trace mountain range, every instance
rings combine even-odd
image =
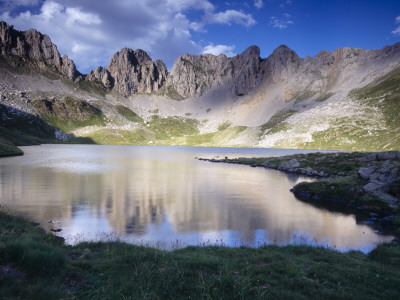
[[[293,50],[284,45],[277,47],[268,58],[260,58],[260,48],[252,45],[235,57],[185,54],[178,56],[170,72],[161,60],[153,61],[145,51],[124,48],[114,54],[107,68],[100,66],[86,74],[80,74],[71,58],[61,56],[49,37],[35,30],[19,31],[4,22],[0,22],[0,112],[2,116],[0,127],[0,144],[21,145],[46,142],[93,142],[101,144],[178,145],[298,148],[371,151],[400,150],[400,43],[377,50],[367,50],[355,48],[341,48],[332,52],[322,51],[313,57],[300,58]]]

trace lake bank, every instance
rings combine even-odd
[[[9,215],[0,211],[0,292],[3,296],[18,299],[47,299],[51,298],[96,299],[100,297],[137,299],[161,297],[167,299],[208,298],[231,299],[261,298],[281,299],[285,298],[308,299],[323,298],[394,299],[400,295],[400,247],[398,243],[381,244],[368,255],[355,251],[345,253],[318,247],[300,246],[268,246],[261,248],[193,247],[172,251],[164,251],[117,242],[91,243],[82,243],[69,247],[53,235],[47,233],[35,224],[19,217]]]
[[[375,225],[385,225],[394,226],[400,236],[400,151],[375,152],[353,152],[321,153],[299,154],[269,158],[265,157],[247,158],[243,157],[232,159],[226,157],[222,159],[199,159],[216,163],[244,164],[253,167],[260,167],[274,169],[287,173],[299,174],[320,179],[313,182],[302,182],[295,185],[291,191],[301,200],[316,204],[332,202],[367,213],[369,217],[365,223]]]
[[[13,145],[0,142],[0,157],[18,156],[23,155],[23,151],[17,147]]]

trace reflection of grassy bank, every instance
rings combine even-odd
[[[170,298],[177,299],[200,298],[233,299],[267,298],[276,299],[286,298],[306,299],[325,298],[394,299],[400,295],[400,247],[398,243],[384,244],[379,246],[368,255],[358,252],[342,253],[321,248],[304,246],[289,246],[285,247],[269,246],[260,249],[213,247],[190,247],[170,252],[135,246],[117,242],[105,243],[82,243],[75,246],[66,246],[58,239],[22,219],[0,212],[0,294],[7,298],[18,299],[52,299],[57,298],[80,299],[121,299]]]

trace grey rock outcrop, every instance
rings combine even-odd
[[[251,46],[241,53],[232,58],[228,58],[223,54],[216,56],[210,54],[200,55],[195,55],[185,54],[177,58],[169,75],[166,85],[168,88],[172,88],[183,97],[196,96],[200,96],[213,87],[217,87],[228,83],[232,84],[232,91],[237,95],[243,95],[260,83],[262,73],[261,66],[260,49],[256,46]]]
[[[132,49],[124,48],[116,53],[111,60],[106,71],[98,70],[98,75],[97,79],[107,84],[120,93],[126,96],[137,93],[148,93],[157,92],[163,85],[167,76],[167,69],[164,63],[159,60],[153,62],[146,52],[140,49],[133,51]],[[96,77],[95,72],[93,72],[92,76]],[[107,71],[109,75],[107,76]]]
[[[363,187],[364,192],[369,192],[375,195],[381,199],[388,202],[392,207],[398,207],[400,204],[400,199],[397,198],[389,194],[390,186],[397,183],[400,184],[400,164],[398,161],[394,161],[387,159],[380,163],[379,167],[373,166],[358,169],[358,175],[362,178],[368,181]],[[397,154],[396,151],[381,152],[375,155],[382,158],[386,157],[397,158]]]
[[[300,164],[297,159],[293,159],[287,162],[283,162],[279,164],[278,168],[283,169],[290,169],[297,168],[301,165]]]
[[[113,87],[114,81],[110,74],[110,72],[106,69],[100,66],[94,70],[90,71],[86,77],[85,76],[85,80],[92,81],[99,81],[107,88],[111,90]]]
[[[359,176],[364,179],[369,179],[369,177],[373,174],[376,169],[374,166],[369,166],[371,167],[360,168],[358,171]]]
[[[2,21],[0,23],[0,54],[3,56],[13,55],[28,59],[37,61],[41,67],[45,68],[47,64],[53,65],[61,73],[67,76],[72,81],[76,79],[80,74],[76,69],[75,63],[65,55],[61,57],[56,47],[47,35],[44,35],[34,29],[30,29],[26,31],[16,31],[13,27]]]

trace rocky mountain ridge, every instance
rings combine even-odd
[[[342,87],[344,82],[352,79],[354,71],[367,73],[371,65],[384,64],[389,60],[398,60],[400,56],[400,43],[377,50],[369,50],[350,48],[337,49],[333,52],[323,50],[314,57],[301,58],[292,50],[283,44],[275,49],[269,57],[261,59],[259,46],[251,46],[241,53],[230,59],[223,54],[216,56],[210,54],[198,55],[185,54],[178,57],[169,73],[164,63],[160,59],[153,62],[146,52],[140,49],[135,50],[124,48],[114,54],[107,68],[99,67],[83,76],[77,71],[74,62],[66,56],[61,57],[57,49],[48,36],[31,29],[24,32],[18,31],[11,26],[4,22],[0,22],[0,52],[2,56],[12,55],[27,59],[31,59],[52,65],[71,80],[84,80],[101,82],[104,87],[110,90],[114,90],[125,96],[137,94],[149,94],[165,90],[174,92],[183,98],[202,96],[212,89],[226,85],[233,95],[241,96],[246,95],[262,86],[279,83],[284,85],[282,93],[286,102],[297,97],[304,97],[317,95],[323,97],[336,86]]]
[[[72,81],[76,79],[80,74],[77,70],[74,62],[65,55],[61,57],[56,47],[47,35],[44,35],[34,29],[30,29],[24,32],[15,30],[13,27],[2,21],[0,21],[0,54],[3,56],[16,56],[22,59],[35,60],[42,63],[41,67],[45,68],[47,64],[55,67],[58,71],[66,76]]]
[[[90,71],[86,79],[91,81],[96,80],[101,81],[106,88],[116,90],[121,94],[127,96],[138,93],[145,93],[149,94],[158,91],[163,86],[168,74],[165,64],[160,60],[153,62],[146,52],[140,49],[133,51],[132,49],[124,48],[115,53],[106,69],[99,67],[92,71]]]
[[[40,116],[59,129],[69,129],[66,133],[93,138],[95,142],[106,143],[266,147],[287,148],[310,148],[375,151],[400,149],[400,43],[377,50],[349,48],[338,49],[332,52],[322,51],[313,57],[300,58],[293,50],[282,44],[267,58],[260,58],[260,49],[256,46],[251,46],[235,57],[185,54],[177,58],[170,73],[162,61],[153,61],[144,50],[123,48],[113,56],[107,68],[99,67],[85,75],[80,74],[71,60],[60,57],[57,48],[48,37],[33,30],[20,32],[1,21],[0,50],[0,91],[1,103],[31,114]],[[99,116],[83,120],[77,117],[72,124],[61,124],[70,106],[56,105],[68,98],[78,102],[75,107],[88,108],[87,103],[99,110]],[[54,114],[38,109],[37,99],[63,109]]]

